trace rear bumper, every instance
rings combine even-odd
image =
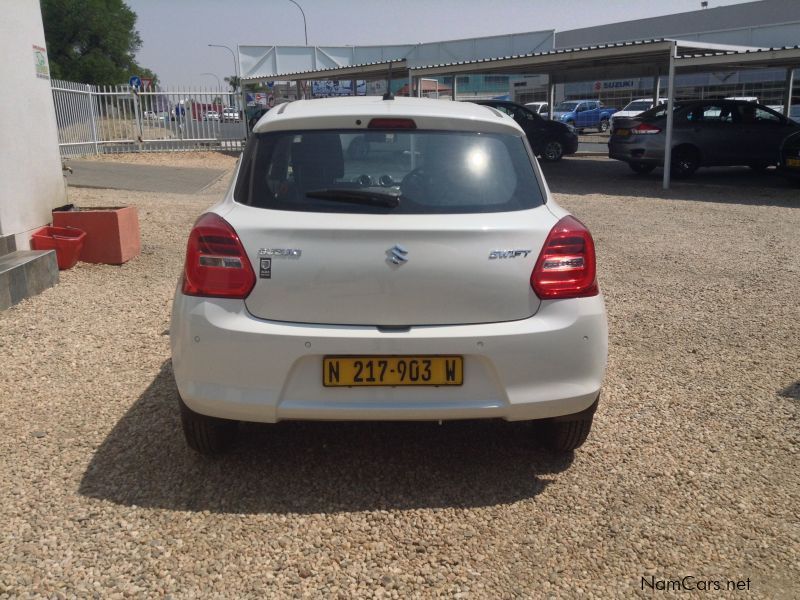
[[[383,332],[374,327],[315,325],[267,321],[248,314],[243,301],[189,297],[177,292],[174,302],[171,335],[173,366],[177,385],[184,402],[196,413],[244,421],[271,422],[290,419],[317,420],[424,420],[480,418],[519,420],[546,418],[577,413],[592,405],[598,396],[606,366],[607,344],[606,316],[602,297],[543,302],[537,314],[527,320],[491,324],[414,327],[404,332]],[[416,387],[326,388],[322,386],[322,356],[339,354],[360,355],[386,355],[458,354],[464,356],[464,382],[463,386]]]
[[[576,153],[578,149],[579,145],[579,139],[577,135],[570,136],[566,136],[564,140],[564,148],[563,155],[572,155]]]
[[[650,164],[662,164],[664,159],[663,142],[663,138],[660,144],[642,140],[643,136],[636,136],[626,140],[611,139],[608,143],[609,153],[609,158],[615,159],[627,162],[632,162]]]

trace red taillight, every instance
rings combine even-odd
[[[657,127],[647,123],[641,123],[635,127],[631,129],[631,133],[636,134],[657,134],[661,132],[661,129]]]
[[[416,125],[415,120],[403,118],[372,118],[368,124],[368,128],[373,129],[416,129]]]
[[[594,244],[591,234],[583,224],[572,216],[568,216],[561,219],[550,232],[538,259],[530,280],[533,290],[541,299],[560,299],[593,296],[599,293],[596,277],[596,261]]]
[[[197,220],[190,234],[187,248],[182,290],[184,294],[194,296],[233,298],[247,298],[255,284],[255,275],[242,245],[236,232],[225,220],[213,213],[206,213]]]

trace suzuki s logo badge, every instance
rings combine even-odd
[[[387,260],[396,265],[400,265],[406,263],[408,260],[408,250],[401,245],[397,244],[386,251],[387,256]]]

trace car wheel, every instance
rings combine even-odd
[[[648,174],[652,172],[656,168],[655,164],[644,163],[638,162],[632,162],[628,163],[630,168],[637,174]]]
[[[600,121],[600,123],[598,129],[599,132],[604,133],[609,130],[609,121],[608,119],[604,119]]]
[[[571,452],[584,444],[591,430],[594,415],[599,402],[599,397],[590,407],[579,413],[548,420],[542,423],[540,429],[544,446],[550,450],[557,452]]]
[[[766,171],[770,165],[764,162],[758,162],[754,163],[749,163],[749,168],[758,173],[762,173]]]
[[[551,140],[546,143],[542,151],[541,156],[546,162],[555,162],[559,160],[563,157],[563,146],[558,140]]]
[[[251,118],[248,127],[249,125],[249,130],[252,131],[256,125],[258,123],[259,119],[258,117],[254,117],[252,118]]]
[[[700,157],[699,153],[695,148],[688,146],[675,148],[672,153],[671,168],[672,175],[676,178],[686,178],[691,176],[700,166]]]
[[[229,449],[235,440],[239,422],[233,420],[221,419],[200,414],[192,411],[179,396],[179,401],[182,425],[187,445],[198,453],[208,456],[219,455]]]

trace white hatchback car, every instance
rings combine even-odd
[[[255,127],[225,198],[197,220],[189,237],[184,272],[175,295],[171,328],[172,357],[187,445],[206,455],[223,451],[234,439],[238,421],[273,422],[284,420],[438,420],[488,418],[542,421],[542,440],[555,450],[570,451],[581,445],[589,433],[606,366],[607,330],[604,302],[597,285],[594,242],[587,228],[554,202],[522,129],[507,114],[476,104],[411,98],[352,97],[287,103],[265,115]],[[346,146],[355,133],[381,139],[382,151],[349,157]]]

